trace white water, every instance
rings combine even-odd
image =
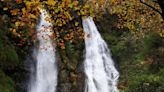
[[[117,80],[119,76],[119,74],[115,67],[112,59],[110,54],[110,50],[109,50],[107,45],[103,39],[102,38],[96,27],[96,26],[92,18],[93,17],[83,18],[83,26],[85,33],[85,44],[86,52],[84,64],[85,72],[87,78],[86,79],[85,88],[85,92],[119,92],[117,88]]]
[[[36,72],[35,70],[36,75],[35,78],[31,79],[30,87],[28,91],[29,92],[55,92],[57,83],[57,69],[55,57],[55,50],[50,36],[53,34],[52,28],[52,24],[44,19],[49,17],[46,11],[45,10],[41,10],[40,21],[40,22],[37,27],[37,38],[39,42],[39,47],[37,48],[37,52],[35,53],[34,54],[37,63],[36,64]],[[34,50],[35,52],[35,49]]]

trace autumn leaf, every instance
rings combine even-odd
[[[15,0],[17,4],[21,3],[23,1],[21,0]]]
[[[73,4],[74,7],[78,5],[80,3],[78,1],[74,1]]]
[[[16,0],[14,1],[18,3],[13,3],[16,5],[21,3],[24,4],[20,7],[4,7],[3,10],[10,10],[11,14],[12,15],[16,15],[15,18],[12,19],[13,25],[14,23],[13,30],[10,32],[16,36],[24,38],[31,38],[34,34],[29,31],[30,30],[36,30],[33,28],[35,28],[37,24],[36,24],[39,18],[40,13],[39,9],[44,9],[45,7],[47,11],[50,16],[50,18],[45,18],[45,20],[51,22],[54,27],[54,35],[52,39],[58,40],[59,39],[63,39],[61,43],[61,40],[59,45],[63,50],[65,47],[65,41],[70,41],[71,43],[74,39],[75,40],[74,34],[80,38],[81,38],[84,36],[82,26],[78,23],[81,21],[77,20],[76,19],[78,16],[79,18],[85,15],[90,15],[92,11],[89,6],[84,3],[79,3],[79,0],[58,0],[60,1],[54,0]],[[26,30],[23,29],[25,28]],[[80,32],[79,30],[80,28]],[[31,39],[33,40],[35,39]],[[32,41],[34,42],[36,41]],[[75,18],[75,21],[74,20]]]
[[[33,14],[29,14],[29,17],[33,19],[37,19],[37,17]]]
[[[26,12],[26,9],[24,8],[21,9],[23,14],[27,13]]]
[[[15,26],[17,27],[21,24],[18,20],[16,23],[15,21]]]
[[[5,11],[9,9],[6,7],[4,7],[3,10],[5,10]]]
[[[10,10],[11,14],[13,15],[17,15],[19,11],[19,9],[13,9],[15,10]]]
[[[80,24],[77,22],[75,22],[75,26],[78,26]]]
[[[57,3],[55,0],[48,0],[47,3],[48,5],[53,6]]]

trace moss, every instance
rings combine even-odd
[[[2,71],[1,69],[0,72],[0,92],[15,92],[15,88],[14,83],[11,78],[5,75]]]
[[[129,83],[127,88],[124,90],[127,92],[151,92],[149,91],[153,92],[151,91],[155,92],[159,92],[156,90],[160,90],[158,89],[160,86],[164,86],[163,83],[163,78],[161,76],[149,74],[143,74],[135,76],[134,77],[133,75],[131,79],[129,79]],[[164,89],[159,89],[162,90]]]
[[[161,44],[161,40],[162,42],[160,35],[154,32],[149,32],[151,33],[148,33],[146,37],[142,39],[140,39],[140,46],[142,47],[139,47],[140,51],[137,55],[137,58],[140,59],[144,59],[145,56],[149,53],[154,52],[154,50],[156,50]]]
[[[19,62],[18,56],[16,51],[14,47],[10,42],[10,41],[6,35],[5,31],[6,32],[8,32],[1,29],[0,30],[0,67],[3,69],[10,69],[16,66]]]
[[[1,50],[0,55],[0,59],[1,63],[0,61],[1,68],[12,68],[16,66],[19,62],[18,56],[15,50],[12,46],[7,45],[7,46],[4,47],[3,45],[3,48],[0,48],[0,52]]]
[[[70,58],[72,58],[72,56],[75,52],[74,45],[70,42],[66,42],[66,50],[65,48],[67,56]]]

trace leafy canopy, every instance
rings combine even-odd
[[[11,22],[15,25],[10,28],[10,33],[11,31],[14,35],[19,37],[23,39],[24,40],[28,40],[26,39],[32,38],[32,41],[36,42],[36,35],[34,30],[35,30],[37,22],[39,18],[40,13],[39,9],[42,8],[46,9],[51,17],[50,18],[46,18],[46,20],[51,22],[53,25],[54,35],[51,37],[56,40],[58,45],[63,49],[65,48],[64,42],[67,41],[73,42],[76,39],[82,39],[84,35],[82,28],[81,24],[80,26],[81,21],[81,17],[84,16],[93,15],[92,10],[92,8],[84,2],[79,0],[14,0],[16,1],[10,0],[3,0],[0,2],[4,4],[3,10],[6,11],[10,11],[12,18]],[[28,29],[29,30],[24,30],[24,29]]]

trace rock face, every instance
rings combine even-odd
[[[58,66],[59,71],[58,76],[58,83],[57,90],[58,88],[57,92],[85,92],[83,91],[84,79],[83,69],[82,62],[82,52],[79,52],[79,50],[75,50],[75,51],[76,52],[72,53],[62,50],[57,50],[59,51],[58,54],[60,59],[58,60],[59,68]]]

